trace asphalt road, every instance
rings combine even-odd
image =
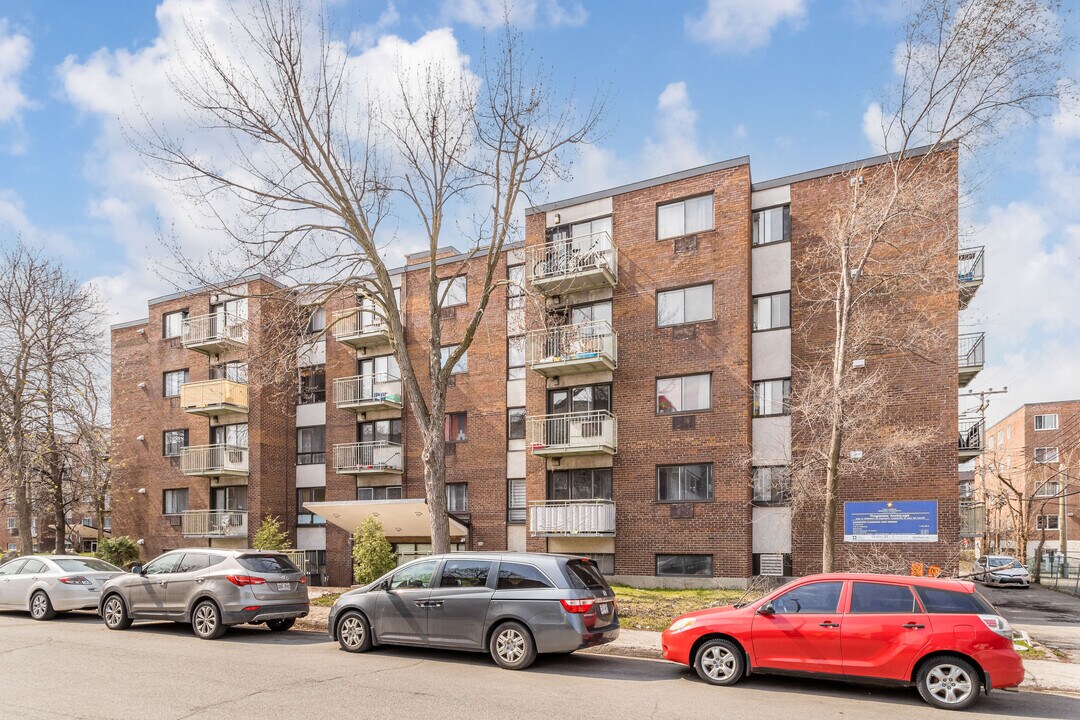
[[[665,662],[593,655],[542,658],[529,671],[515,673],[499,669],[481,655],[399,649],[379,649],[363,655],[344,654],[322,634],[296,631],[276,635],[262,628],[235,628],[219,641],[199,641],[187,627],[166,623],[141,623],[124,632],[108,631],[95,615],[74,613],[47,623],[33,622],[26,614],[0,613],[0,718],[35,720],[42,718],[276,718],[468,718],[472,720],[532,718],[620,718],[736,718],[746,720],[785,718],[941,719],[944,714],[923,704],[913,692],[756,676],[731,689],[703,685],[689,670]],[[1040,693],[1010,694],[995,692],[963,718],[1035,718],[1076,720],[1080,715],[1080,698]]]
[[[997,588],[978,585],[979,591],[1016,627],[1026,631],[1034,638],[1065,652],[1072,663],[1080,663],[1080,597],[1074,596],[1035,585],[1026,590],[1018,588]]]

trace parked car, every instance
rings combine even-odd
[[[411,561],[366,586],[343,594],[329,612],[329,634],[347,652],[365,652],[377,645],[398,644],[488,652],[499,666],[516,671],[528,667],[539,653],[565,653],[613,641],[619,636],[619,624],[614,593],[593,561],[587,558],[537,553],[456,553]]]
[[[974,565],[973,572],[974,577],[986,585],[997,586],[1014,586],[1026,589],[1030,587],[1031,581],[1030,573],[1020,561],[1008,556],[982,556],[977,559]]]
[[[662,635],[663,656],[669,660],[694,667],[701,679],[716,685],[732,685],[750,673],[791,673],[819,675],[850,681],[915,686],[925,702],[943,709],[964,709],[975,703],[981,690],[1016,688],[1024,678],[1023,662],[1013,647],[1012,627],[967,581],[864,574],[829,574],[804,577],[786,585],[756,601],[738,606],[702,610],[678,617]]]
[[[271,631],[285,631],[291,628],[297,618],[307,616],[309,609],[306,575],[283,554],[265,551],[192,548],[167,552],[143,566],[136,565],[128,573],[110,580],[102,587],[99,610],[107,627],[116,630],[128,629],[134,620],[171,620],[191,624],[197,637],[216,640],[231,625],[265,623]]]
[[[0,609],[28,610],[33,619],[44,621],[53,619],[58,612],[97,608],[101,588],[108,579],[124,574],[121,569],[96,558],[72,555],[61,556],[27,556],[14,559],[0,567]]]

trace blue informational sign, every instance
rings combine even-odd
[[[913,501],[861,501],[844,503],[844,542],[938,542],[938,512],[937,501],[929,500]]]

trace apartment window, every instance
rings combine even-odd
[[[401,445],[401,419],[391,419],[358,423],[357,441],[364,443],[377,442],[388,442],[392,444]]]
[[[247,363],[235,361],[215,364],[210,366],[210,379],[222,379],[240,383],[247,383],[248,379],[248,367]]]
[[[313,335],[322,332],[326,326],[326,315],[325,308],[321,307],[316,307],[309,310],[305,331],[306,334]]]
[[[753,502],[763,504],[785,504],[790,502],[790,472],[788,466],[765,466],[753,468]]]
[[[81,524],[86,527],[94,527],[92,518],[87,517],[81,519]],[[72,521],[68,520],[69,524]]]
[[[759,331],[790,327],[790,292],[771,294],[753,298],[753,331]]]
[[[7,528],[9,531],[13,530],[17,528],[17,518],[12,516],[7,518]]]
[[[357,499],[363,501],[400,500],[402,497],[402,486],[385,486],[381,487],[357,487]]]
[[[520,439],[525,439],[526,415],[526,409],[522,407],[508,408],[507,413],[508,417],[507,424],[507,436],[509,440]]]
[[[959,494],[961,499],[972,499],[974,496],[974,484],[970,481],[965,481],[960,484],[959,489]]]
[[[1042,414],[1034,416],[1034,430],[1038,431],[1047,430],[1056,430],[1058,427],[1058,414]]]
[[[1059,452],[1057,447],[1037,447],[1034,451],[1034,459],[1036,463],[1045,464],[1050,464],[1059,462]]]
[[[167,457],[179,456],[181,453],[181,449],[188,445],[188,429],[177,429],[175,430],[166,430],[163,434],[163,455]]]
[[[754,382],[754,404],[753,411],[754,417],[764,417],[790,414],[790,379]]]
[[[507,502],[507,522],[515,524],[521,524],[525,522],[526,518],[526,483],[525,479],[508,479]]]
[[[1006,427],[1006,439],[1011,439],[1012,437],[1012,426],[1010,425]]]
[[[525,291],[525,265],[514,265],[507,268],[508,277],[507,302],[508,309],[516,309],[525,307],[526,296]]]
[[[1059,529],[1059,516],[1055,514],[1050,515],[1040,515],[1036,516],[1036,530],[1046,530],[1051,531]]]
[[[297,428],[297,465],[321,464],[325,462],[325,426],[317,426],[301,427]]]
[[[1038,487],[1034,493],[1034,497],[1040,498],[1055,497],[1059,495],[1061,491],[1061,486],[1059,481],[1055,480],[1048,480]]]
[[[656,576],[698,576],[711,577],[713,573],[713,557],[709,555],[687,554],[664,554],[656,556]]]
[[[995,438],[992,434],[987,438],[988,449],[992,450],[995,449]]]
[[[711,194],[677,202],[659,205],[657,209],[657,240],[677,237],[713,229],[713,198]]]
[[[103,530],[106,532],[112,532],[112,524],[110,516],[106,516],[103,520]]]
[[[1002,447],[1004,439],[1003,431],[999,430],[996,435],[998,445]]]
[[[455,374],[466,373],[468,370],[468,355],[466,350],[454,365],[450,374]],[[441,364],[444,368],[449,361],[452,353],[457,349],[457,345],[445,346],[441,348]]]
[[[326,375],[325,364],[304,367],[299,369],[299,396],[298,401],[300,405],[322,403],[326,401]]]
[[[238,423],[227,425],[220,425],[211,428],[211,444],[220,444],[240,448],[247,448],[249,436],[247,423]]]
[[[525,351],[526,340],[525,336],[508,337],[508,380],[524,379],[525,375]]]
[[[612,470],[608,468],[592,469],[565,470],[553,471],[549,474],[547,493],[548,498],[552,500],[612,500]]]
[[[713,287],[710,283],[702,285],[661,292],[657,293],[657,326],[661,327],[698,322],[713,319]]]
[[[688,464],[682,465],[658,466],[657,471],[657,496],[659,502],[691,502],[710,501],[712,497],[712,464]]]
[[[467,441],[467,413],[463,412],[447,413],[445,420],[445,440],[449,443],[458,443]]]
[[[184,310],[164,314],[162,319],[163,333],[163,339],[179,338],[182,334],[183,322],[188,316],[188,312]]]
[[[438,294],[440,302],[440,307],[446,308],[467,304],[467,279],[463,276],[454,278],[442,279],[439,282]]]
[[[661,414],[668,414],[706,410],[711,409],[711,373],[667,378],[660,378],[656,380],[656,413]]]
[[[461,514],[468,513],[468,487],[467,483],[448,483],[446,486],[447,508],[448,512],[456,514]]]
[[[180,395],[181,390],[181,386],[187,383],[189,378],[189,372],[187,368],[181,370],[171,371],[163,373],[163,397],[175,397]]]
[[[163,514],[168,515],[174,515],[184,513],[188,508],[188,489],[183,488],[181,489],[167,489],[163,491]]]
[[[783,206],[766,209],[753,213],[752,224],[752,241],[754,246],[786,241],[790,240],[790,211],[789,206]]]
[[[297,488],[297,525],[302,526],[318,526],[325,525],[326,521],[325,518],[304,508],[304,503],[311,502],[321,502],[325,500],[325,487]]]

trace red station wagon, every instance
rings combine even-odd
[[[732,685],[751,672],[801,674],[872,683],[914,685],[927,703],[943,709],[965,709],[977,701],[981,689],[1017,687],[1025,677],[1022,660],[1013,647],[1012,628],[968,581],[865,574],[826,574],[805,577],[786,585],[759,600],[740,606],[706,609],[679,616],[662,635],[664,658],[694,667],[701,678],[714,685]]]

